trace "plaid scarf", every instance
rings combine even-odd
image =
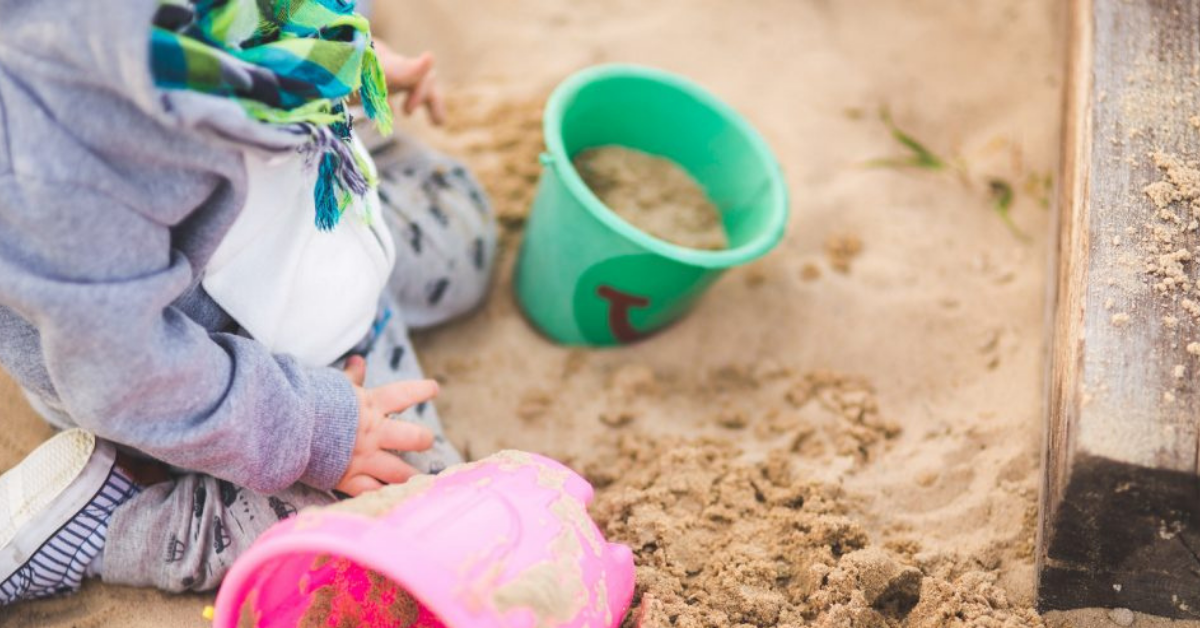
[[[151,31],[151,70],[158,88],[188,90],[229,98],[238,102],[251,119],[304,132],[310,138],[304,149],[321,162],[314,192],[317,229],[332,230],[355,194],[361,196],[372,186],[363,156],[354,150],[350,137],[351,119],[344,102],[357,91],[367,113],[383,135],[390,134],[392,122],[385,80],[371,42],[368,20],[354,12],[354,0],[161,0]]]

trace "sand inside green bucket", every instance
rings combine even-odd
[[[696,181],[676,163],[644,152],[619,146],[604,146],[580,152],[573,160],[575,167],[587,185],[608,208],[640,230],[665,241],[693,249],[716,250],[728,248],[728,243],[719,212]]]

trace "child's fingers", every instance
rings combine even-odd
[[[377,407],[385,414],[397,413],[422,402],[428,401],[437,395],[439,390],[437,382],[433,380],[412,380],[410,381],[400,381],[371,389],[368,393]]]
[[[419,107],[427,101],[428,94],[434,83],[436,76],[436,72],[431,69],[409,93],[403,105],[403,110],[406,115],[411,115]]]
[[[384,484],[398,484],[406,481],[419,473],[416,469],[406,463],[393,453],[381,451],[374,454],[364,467],[368,474]]]
[[[433,444],[434,438],[432,431],[425,427],[405,421],[398,420],[387,423],[380,435],[380,443],[382,448],[401,451],[423,451],[430,448]]]
[[[398,61],[385,64],[385,79],[390,90],[409,90],[420,83],[433,67],[434,59],[432,53],[426,52],[415,59],[407,59],[397,56]]]
[[[366,372],[366,363],[364,357],[357,355],[351,355],[346,361],[343,370],[352,383],[357,386],[363,386]]]
[[[362,474],[358,474],[344,480],[336,489],[353,497],[359,496],[364,493],[382,488],[383,484],[371,476]]]
[[[435,126],[441,126],[445,120],[445,106],[438,85],[435,83],[430,86],[426,106],[430,119]]]

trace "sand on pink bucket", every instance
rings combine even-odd
[[[632,592],[633,566],[629,550],[607,544],[586,511],[592,490],[577,474],[550,460],[524,452],[504,451],[474,463],[457,465],[436,476],[423,476],[327,507],[310,509],[270,530],[247,555],[248,562],[228,580],[221,596],[235,604],[242,594],[238,628],[300,624],[304,628],[364,626],[439,628],[449,624],[491,626],[606,626],[620,621]],[[356,551],[355,542],[390,548],[390,554],[382,556]],[[296,582],[295,588],[278,587],[280,579]],[[229,616],[218,599],[218,620]]]

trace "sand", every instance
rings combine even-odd
[[[967,563],[936,567],[911,555],[912,545],[885,549],[872,546],[867,530],[852,516],[839,486],[806,481],[791,468],[792,450],[773,450],[760,463],[739,462],[737,449],[724,441],[705,442],[665,440],[650,444],[628,437],[621,439],[597,479],[604,487],[593,510],[611,538],[634,547],[638,568],[636,609],[624,626],[630,628],[664,628],[669,627],[710,628],[805,625],[854,628],[901,626],[928,628],[987,625],[1004,628],[1042,625],[1035,612],[1012,603],[1005,591],[995,585],[996,576]],[[930,575],[947,568],[946,576]]]
[[[1161,178],[1145,187],[1143,192],[1151,201],[1156,211],[1143,222],[1141,236],[1133,243],[1142,257],[1141,261],[1145,276],[1166,305],[1177,302],[1185,315],[1200,320],[1200,299],[1194,279],[1193,253],[1188,248],[1192,234],[1200,228],[1200,164],[1177,155],[1161,153],[1152,154],[1151,158],[1161,174]],[[1180,343],[1188,347],[1188,352],[1192,354],[1200,353],[1191,349],[1194,338],[1180,337]],[[1178,322],[1172,315],[1166,315],[1163,323],[1174,329]]]
[[[693,249],[718,250],[729,247],[719,211],[707,197],[703,189],[686,171],[670,160],[620,146],[604,146],[583,151],[573,158],[573,164],[585,183],[606,207],[638,229],[662,240]]]
[[[410,628],[418,620],[419,604],[404,590],[385,576],[373,571],[362,572],[349,560],[325,556],[317,559],[324,561],[332,560],[332,566],[335,571],[334,584],[318,588],[315,592],[312,604],[301,619],[300,628],[357,628],[361,626],[387,625],[396,628]],[[349,585],[361,585],[364,578],[369,604],[359,606],[350,598],[337,595],[338,586]],[[252,616],[250,621],[243,621],[239,628],[255,628]]]
[[[380,24],[384,37],[401,49],[434,48],[451,101],[451,128],[437,132],[418,122],[401,125],[465,156],[495,198],[506,241],[495,293],[472,318],[417,338],[425,369],[444,384],[439,406],[451,439],[474,459],[504,448],[535,450],[565,460],[606,486],[597,495],[597,513],[615,537],[638,540],[628,522],[605,515],[633,494],[658,491],[675,480],[647,476],[655,461],[635,458],[639,451],[720,452],[732,504],[744,476],[784,467],[811,498],[800,508],[781,502],[745,506],[772,514],[764,526],[792,517],[844,526],[822,538],[812,530],[796,537],[797,567],[828,569],[829,579],[803,605],[790,599],[786,587],[766,588],[767,605],[745,605],[715,585],[705,590],[707,607],[723,613],[816,612],[810,623],[849,626],[876,616],[915,625],[957,608],[975,618],[1030,624],[1041,417],[1044,296],[1048,223],[1044,185],[1056,168],[1063,59],[1061,6],[1039,0],[771,0],[738,4],[707,0],[557,2],[550,0],[500,0],[464,10],[451,0],[390,3]],[[793,215],[786,237],[772,256],[726,274],[679,325],[636,346],[593,352],[552,346],[525,323],[511,297],[511,265],[538,168],[540,102],[557,81],[576,68],[604,61],[637,61],[688,74],[740,110],[776,151],[791,189]],[[212,596],[176,596],[89,584],[82,595],[0,610],[2,626],[207,626],[200,613]],[[723,546],[719,561],[638,548],[660,580],[644,575],[642,591],[669,610],[683,592],[669,582],[679,568],[712,578],[772,555],[772,543]],[[903,151],[873,112],[886,104],[898,126],[947,159],[965,164],[952,172],[862,167],[863,163]],[[49,433],[7,389],[0,466],[11,465]],[[1027,240],[1016,237],[994,212],[988,179],[1006,179],[1016,192],[1009,214]],[[1044,617],[1050,627],[1093,628],[1118,625],[1105,609]],[[678,503],[661,507],[663,529],[705,529],[705,520]],[[1134,626],[1199,626],[1136,616]],[[915,575],[921,573],[920,595],[906,615]]]

